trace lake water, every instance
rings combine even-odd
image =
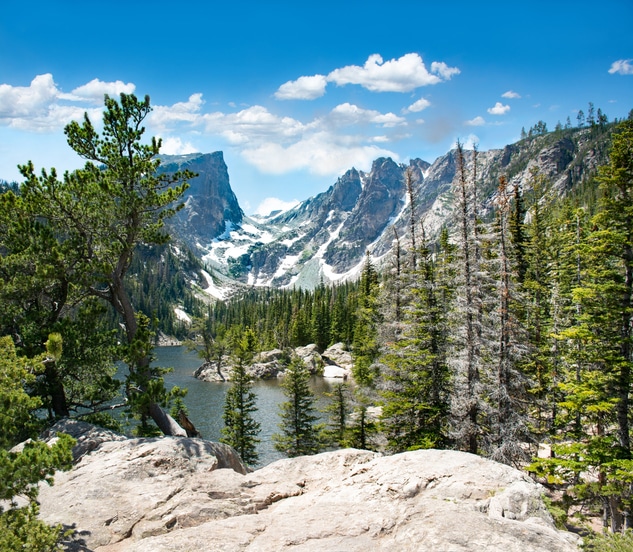
[[[174,347],[159,347],[154,350],[156,358],[155,364],[159,366],[173,368],[173,372],[166,374],[164,378],[168,389],[175,385],[189,389],[184,401],[189,413],[189,417],[205,439],[217,442],[221,436],[223,409],[225,395],[231,384],[201,381],[193,377],[193,373],[202,363],[201,359],[194,353],[181,346]],[[278,405],[286,400],[278,380],[258,380],[254,382],[253,389],[257,396],[257,411],[254,416],[261,425],[258,448],[260,465],[265,465],[285,456],[275,450],[272,441],[272,435],[279,432],[279,410]],[[314,377],[312,381],[312,389],[317,400],[317,408],[322,408],[328,401],[323,394],[331,389],[331,384],[322,378]]]

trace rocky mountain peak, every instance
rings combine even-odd
[[[225,232],[226,228],[241,224],[244,214],[230,185],[228,171],[221,151],[208,154],[193,154],[177,156],[161,156],[160,171],[168,173],[185,170],[189,170],[198,175],[189,181],[190,188],[184,194],[185,207],[175,217],[171,224],[177,228],[178,236],[195,249],[198,243],[207,243],[219,235]]]
[[[377,265],[386,260],[393,246],[394,228],[406,248],[411,217],[411,207],[405,188],[405,171],[412,168],[415,194],[414,220],[423,225],[428,239],[433,239],[442,227],[451,224],[452,210],[451,187],[458,169],[456,151],[451,150],[431,163],[418,158],[401,164],[388,157],[377,158],[368,173],[351,168],[324,192],[304,201],[292,209],[270,217],[243,217],[228,183],[228,174],[221,154],[185,156],[170,160],[174,168],[188,168],[201,173],[188,192],[186,208],[177,221],[190,244],[199,244],[206,263],[223,273],[250,285],[315,287],[320,282],[333,282],[355,277],[360,273],[366,251],[370,252]],[[492,209],[500,175],[505,175],[512,186],[529,187],[534,167],[561,193],[588,177],[607,159],[609,132],[593,133],[588,129],[568,129],[531,137],[504,148],[477,152],[478,199],[484,211]],[[465,150],[466,170],[473,171],[474,152]]]

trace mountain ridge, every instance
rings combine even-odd
[[[187,168],[198,173],[185,196],[185,207],[171,223],[174,235],[189,245],[210,271],[219,278],[250,286],[292,287],[297,286],[311,289],[322,283],[333,283],[356,277],[360,271],[367,251],[378,266],[386,261],[392,248],[395,231],[404,244],[409,238],[411,207],[403,176],[408,169],[413,177],[415,204],[414,219],[418,225],[423,224],[427,238],[434,239],[442,226],[450,223],[452,212],[451,186],[457,170],[455,150],[451,150],[431,163],[415,158],[406,163],[398,163],[387,157],[375,159],[368,173],[351,167],[325,191],[307,199],[290,209],[265,216],[245,216],[230,186],[228,172],[221,152],[174,157],[164,156],[166,162],[162,169],[168,171]],[[476,152],[479,195],[484,210],[491,210],[499,179],[502,174],[507,177],[511,188],[518,186],[528,190],[533,169],[547,178],[555,194],[561,195],[596,172],[598,166],[606,162],[611,125],[604,127],[566,129],[530,137],[498,149]],[[466,150],[467,168],[472,168],[473,150]]]

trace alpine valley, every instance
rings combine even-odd
[[[389,260],[395,237],[406,245],[412,219],[423,230],[427,240],[434,240],[443,226],[451,230],[453,214],[452,185],[457,169],[455,149],[430,163],[419,158],[400,164],[389,158],[375,159],[369,173],[351,168],[324,192],[303,201],[290,210],[273,212],[266,216],[246,216],[230,186],[229,173],[221,152],[162,157],[161,170],[169,172],[186,169],[196,173],[185,196],[185,206],[170,223],[176,252],[188,248],[206,269],[197,271],[197,286],[216,298],[225,299],[237,290],[252,286],[313,289],[318,285],[353,280],[359,275],[367,252],[375,265],[380,267]],[[547,179],[551,194],[562,196],[573,188],[587,183],[598,167],[606,162],[612,124],[587,128],[569,128],[548,132],[532,132],[520,141],[500,149],[476,152],[478,198],[485,212],[491,213],[500,176],[507,176],[511,190],[517,186],[529,194],[532,174],[536,171]],[[466,150],[466,160],[472,172],[474,152]],[[408,194],[405,180],[408,170],[413,189]],[[412,218],[410,197],[414,198],[414,215]]]

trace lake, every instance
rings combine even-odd
[[[153,349],[156,357],[155,364],[159,366],[173,368],[173,372],[166,374],[164,378],[168,389],[176,385],[188,389],[184,402],[189,412],[189,417],[205,439],[217,442],[221,436],[223,410],[225,394],[232,383],[204,382],[193,377],[193,373],[202,363],[201,359],[194,353],[181,346],[159,347]],[[286,400],[278,380],[274,380],[256,380],[253,385],[253,390],[257,396],[257,411],[254,416],[261,425],[258,448],[261,467],[285,456],[275,450],[272,441],[272,435],[279,432],[279,410],[278,405]],[[317,407],[321,408],[329,401],[323,394],[330,390],[332,384],[322,378],[313,377],[311,384],[317,400]]]

